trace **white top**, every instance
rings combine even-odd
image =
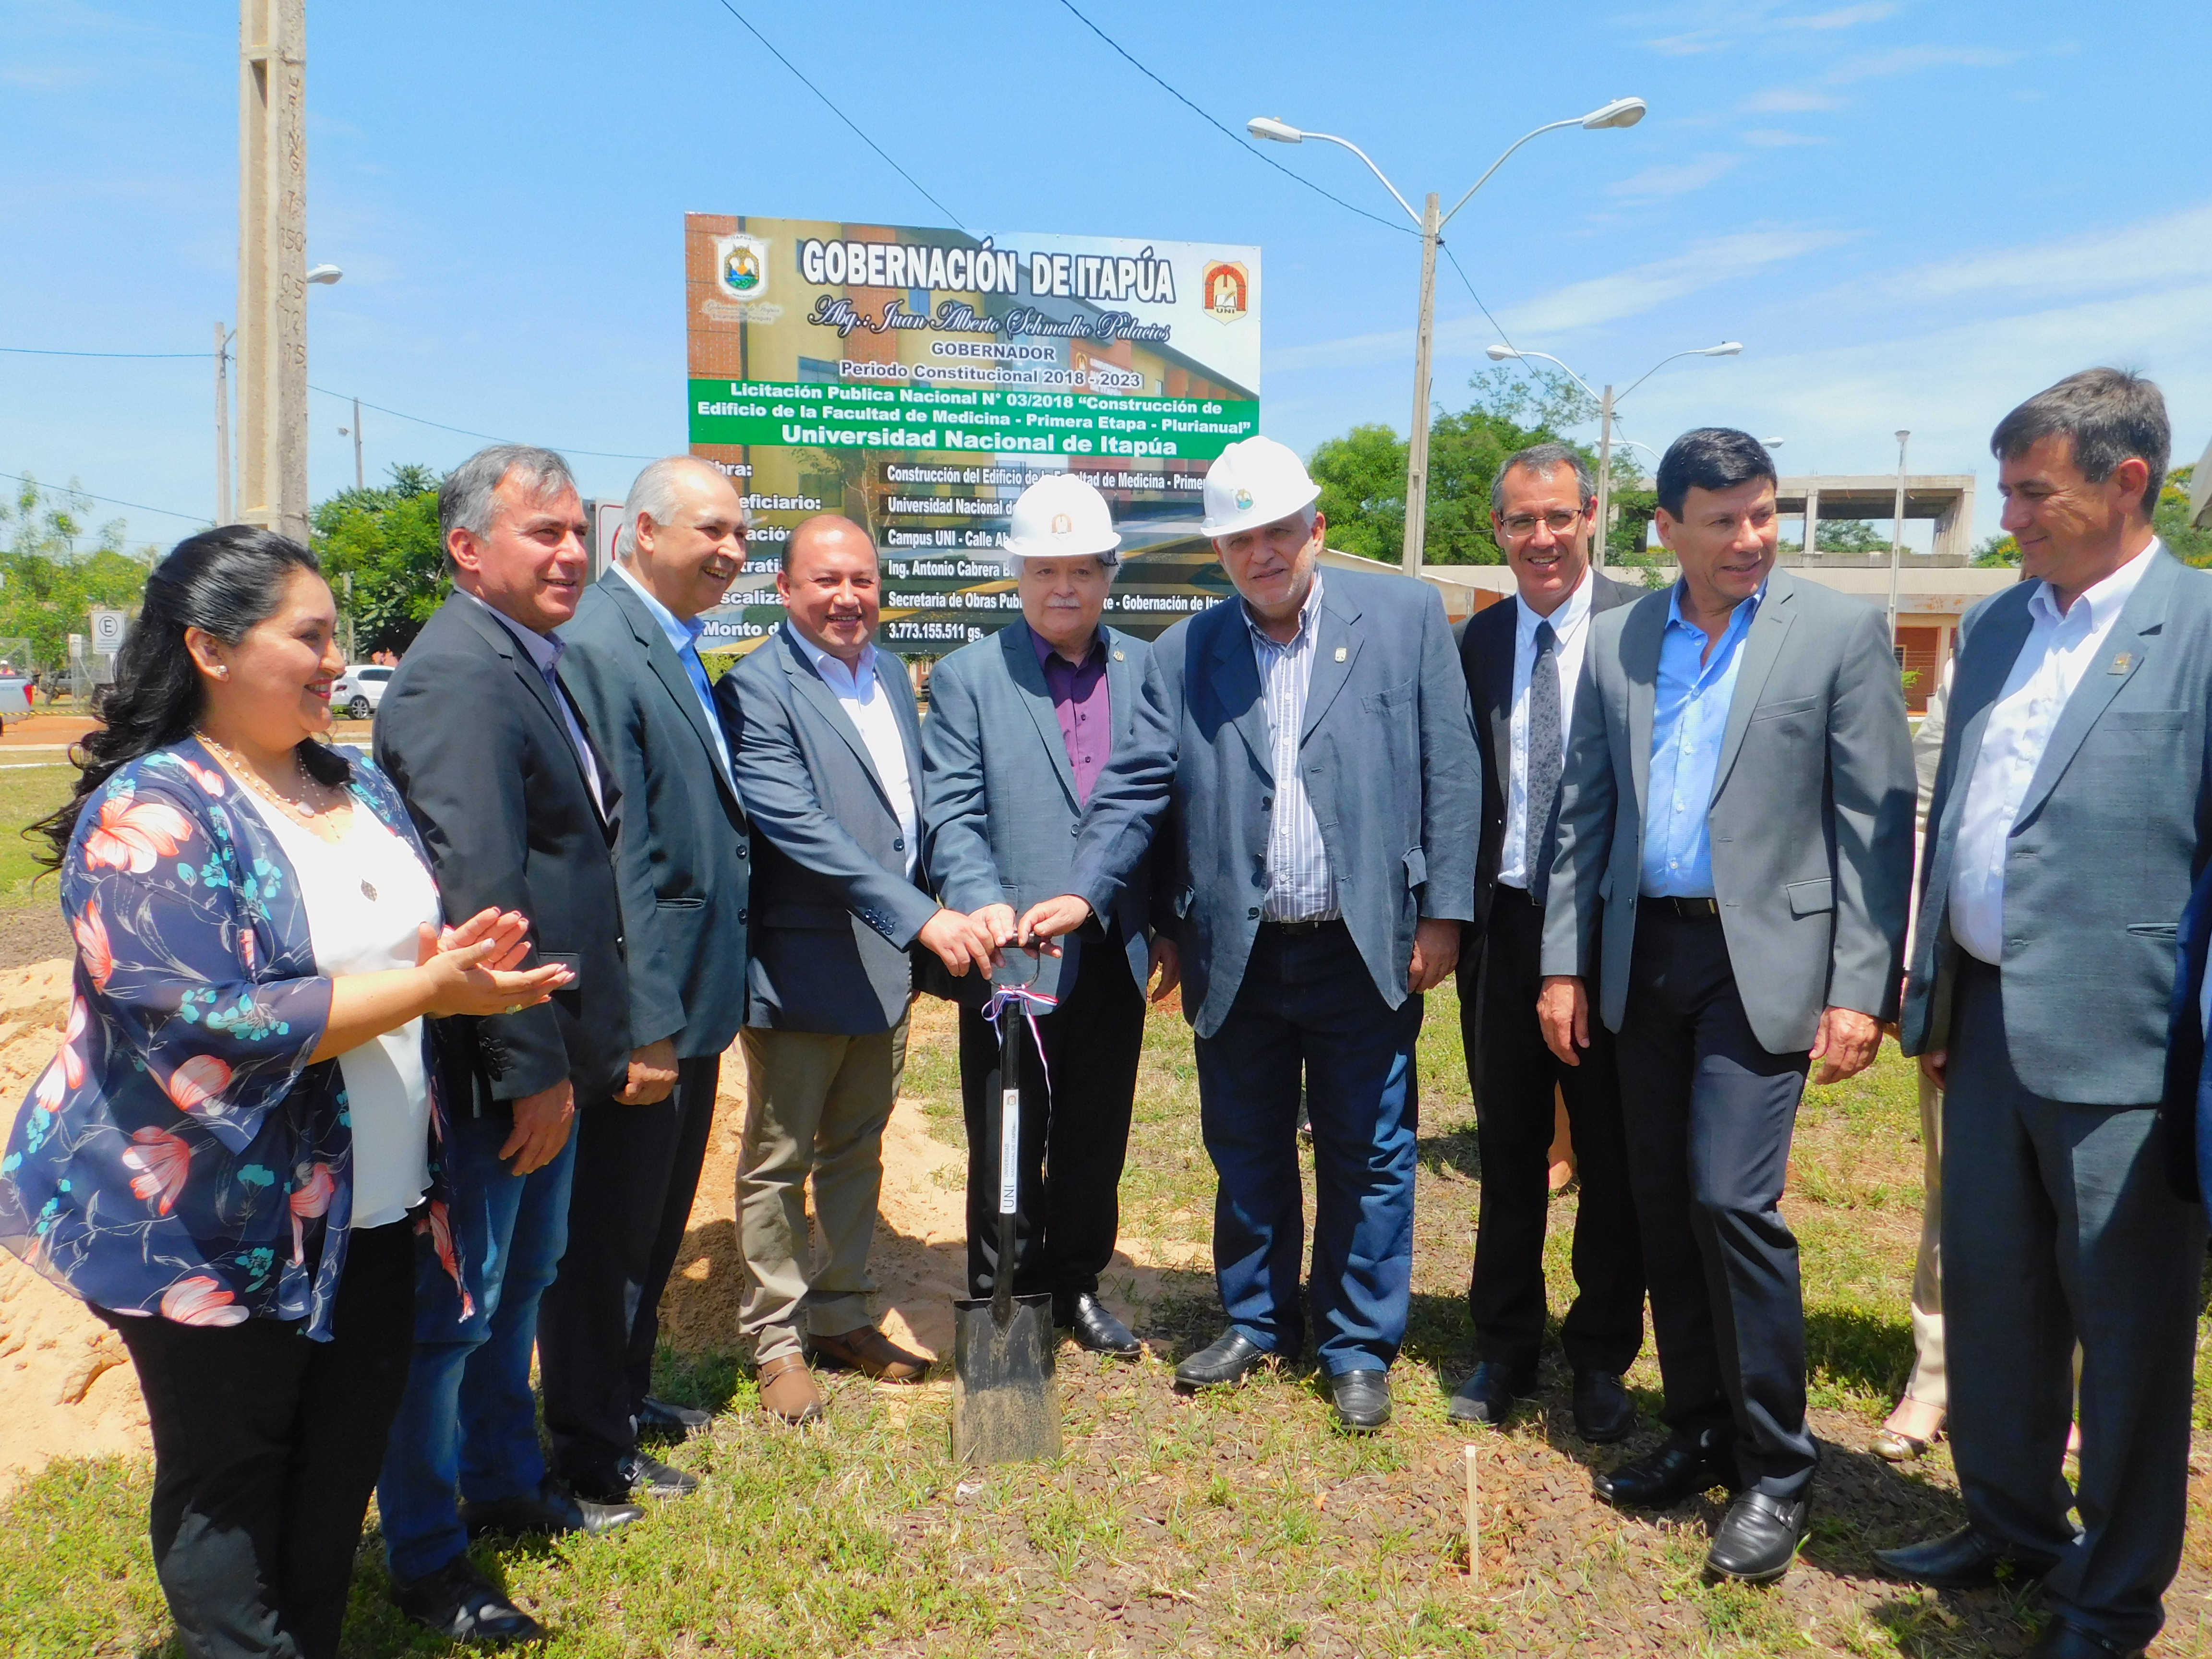
[[[318,974],[332,976],[416,966],[418,923],[441,924],[441,909],[433,878],[410,848],[356,800],[349,830],[337,844],[326,842],[276,806],[257,807],[291,861],[307,914]],[[428,1188],[428,1100],[419,1018],[339,1055],[354,1139],[352,1228],[365,1229],[395,1223],[414,1207]]]
[[[910,880],[917,868],[921,841],[919,817],[900,723],[890,697],[876,683],[879,653],[872,643],[862,654],[857,670],[848,669],[842,659],[812,643],[793,626],[788,634],[831,690],[860,735],[897,818],[905,850],[905,874]]]
[[[1509,787],[1498,882],[1526,890],[1531,877],[1527,866],[1528,786],[1528,696],[1535,656],[1535,633],[1540,624],[1548,619],[1555,634],[1554,662],[1559,679],[1559,735],[1563,761],[1572,722],[1574,703],[1586,646],[1594,593],[1593,572],[1587,568],[1580,583],[1548,618],[1537,615],[1517,593],[1513,673],[1510,693]]]
[[[2003,957],[2003,885],[2008,844],[2023,801],[2063,708],[2085,675],[2105,659],[2105,647],[2118,616],[2160,549],[2154,538],[2144,550],[2079,596],[2067,611],[2060,612],[2048,582],[2039,582],[2028,604],[2033,623],[1987,722],[1972,767],[1961,812],[1948,896],[1948,917],[1953,936],[1962,950],[1987,963],[2000,964]]]

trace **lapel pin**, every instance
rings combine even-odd
[[[2133,653],[2124,651],[2115,655],[2107,672],[2113,675],[2124,675],[2128,672],[2134,659]]]
[[[1348,651],[1347,647],[1340,646],[1335,648],[1334,655],[1335,661],[1340,663],[1346,661],[1348,657]]]
[[[1123,651],[1117,648],[1112,652],[1113,659],[1116,661],[1125,660],[1125,654]]]

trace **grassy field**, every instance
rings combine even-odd
[[[34,861],[36,845],[21,836],[19,828],[46,815],[68,800],[77,771],[68,763],[23,761],[8,763],[4,751],[0,751],[0,909],[55,904],[54,884],[50,879],[33,890],[33,879],[40,872]]]
[[[1453,998],[1432,996],[1422,1048],[1422,1119],[1414,1307],[1390,1430],[1370,1438],[1338,1433],[1311,1367],[1289,1367],[1233,1391],[1184,1400],[1170,1389],[1170,1364],[1218,1329],[1210,1273],[1175,1272],[1141,1323],[1153,1357],[1129,1365],[1064,1350],[1060,1370],[1067,1449],[1054,1464],[974,1474],[950,1462],[948,1389],[892,1390],[831,1378],[831,1419],[800,1434],[764,1422],[748,1370],[734,1352],[661,1356],[661,1391],[718,1412],[712,1430],[666,1455],[708,1477],[702,1492],[611,1539],[482,1549],[478,1559],[555,1626],[550,1652],[565,1656],[938,1654],[1967,1654],[2021,1652],[2033,1631],[2033,1605],[2005,1591],[1937,1596],[1871,1577],[1870,1550],[1954,1523],[1957,1510],[1946,1456],[1899,1471],[1863,1449],[1911,1364],[1905,1303],[1920,1186],[1913,1080],[1893,1049],[1867,1078],[1809,1095],[1800,1121],[1788,1211],[1803,1243],[1816,1425],[1825,1446],[1813,1534],[1799,1567],[1771,1591],[1705,1586],[1698,1570],[1718,1506],[1709,1500],[1660,1518],[1616,1515],[1589,1497],[1588,1468],[1615,1460],[1576,1439],[1556,1357],[1540,1409],[1480,1443],[1482,1577],[1468,1572],[1462,1446],[1443,1404],[1473,1359],[1463,1297],[1479,1175]],[[142,1534],[150,1472],[140,1463],[57,1465],[0,1511],[0,1651],[21,1656],[161,1653],[169,1629]],[[1177,1018],[1153,1018],[1123,1194],[1123,1242],[1143,1261],[1207,1238],[1214,1182],[1199,1141],[1189,1036]],[[443,1651],[392,1612],[374,1534],[362,1553],[345,1650],[359,1656]],[[941,1139],[959,1143],[957,1073],[948,1043],[917,1043],[908,1078]],[[2160,1654],[2207,1650],[2203,1540],[2194,1536]],[[1633,1449],[1656,1443],[1657,1370],[1648,1351],[1630,1378],[1647,1423]],[[1573,1189],[1557,1200],[1547,1268],[1560,1306]]]

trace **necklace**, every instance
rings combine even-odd
[[[251,788],[283,809],[303,817],[316,817],[319,810],[311,797],[314,784],[295,751],[292,754],[293,766],[302,787],[302,794],[295,797],[284,793],[269,783],[238,754],[203,730],[196,733],[201,742],[224,760],[234,775]]]

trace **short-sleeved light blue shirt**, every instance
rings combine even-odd
[[[1681,615],[1683,585],[1678,581],[1670,599],[1657,673],[1651,755],[1646,800],[1640,892],[1646,896],[1713,897],[1709,815],[1720,750],[1728,724],[1742,644],[1764,597],[1765,585],[1737,605],[1722,637],[1705,660],[1706,633]]]

